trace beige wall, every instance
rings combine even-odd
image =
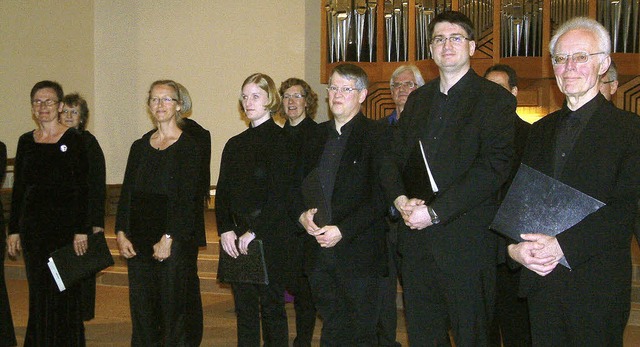
[[[3,101],[0,105],[0,140],[7,145],[9,157],[13,157],[15,153],[18,137],[36,126],[31,117],[29,99],[29,93],[32,86],[40,80],[49,79],[61,82],[66,92],[77,91],[83,93],[91,106],[94,100],[93,21],[93,2],[84,0],[69,0],[65,1],[47,0],[2,0],[0,4],[0,37],[2,38],[0,64],[0,93],[3,97]]]
[[[193,118],[212,132],[212,184],[217,180],[221,152],[226,141],[246,128],[237,109],[237,98],[242,81],[253,72],[267,73],[278,83],[292,75],[306,79],[324,100],[324,85],[319,84],[320,46],[320,1],[198,0],[168,0],[20,1],[3,1],[0,18],[3,37],[11,37],[3,42],[3,55],[8,61],[0,77],[0,87],[15,103],[2,103],[2,125],[0,137],[9,147],[9,157],[15,155],[15,145],[18,135],[35,126],[29,117],[28,93],[34,82],[46,78],[55,79],[62,83],[66,91],[79,91],[88,97],[92,113],[90,129],[97,137],[107,157],[107,183],[121,183],[131,143],[151,128],[144,104],[149,84],[154,80],[168,78],[181,82],[189,89],[194,105]],[[326,120],[326,105],[322,103],[317,120]]]

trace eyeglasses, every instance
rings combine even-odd
[[[161,97],[163,98],[157,97],[153,97],[149,99],[149,103],[152,105],[156,105],[160,103],[161,102],[166,105],[167,104],[169,104],[175,101],[177,102],[178,100],[174,98],[168,97]]]
[[[283,97],[284,100],[293,99],[301,99],[305,97],[306,96],[305,94],[295,93],[293,94],[284,94]]]
[[[447,40],[453,44],[460,44],[465,40],[469,40],[470,42],[470,39],[459,34],[455,34],[448,37],[440,36],[433,37],[431,40],[431,43],[437,46],[445,44]]]
[[[34,100],[33,99],[32,104],[34,107],[38,107],[42,105],[49,106],[47,107],[52,106],[57,104],[60,102],[53,100],[47,99],[45,100]]]
[[[65,114],[63,115],[68,115],[70,114],[74,116],[80,115],[79,114],[79,112],[77,110],[73,109],[71,110],[63,110],[61,113]]]
[[[406,81],[408,82],[394,82],[390,84],[391,88],[394,89],[399,89],[403,87],[407,88],[408,89],[412,89],[418,86],[417,85],[415,82],[411,81]]]
[[[349,94],[356,90],[360,91],[361,89],[356,88],[352,87],[342,87],[330,86],[326,88],[329,93],[333,93],[335,94],[339,91],[344,94]]]
[[[555,54],[551,56],[552,63],[555,65],[560,65],[565,64],[571,59],[574,63],[581,64],[587,63],[592,55],[605,54],[605,52],[588,53],[586,52],[578,52],[571,54]]]

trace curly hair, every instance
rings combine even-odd
[[[280,96],[282,97],[285,91],[290,88],[294,86],[299,86],[303,89],[303,93],[305,98],[305,115],[310,118],[314,118],[316,114],[318,105],[318,97],[316,93],[311,88],[308,83],[301,79],[295,78],[289,78],[281,83],[279,90]],[[281,111],[284,115],[284,101],[281,105]]]

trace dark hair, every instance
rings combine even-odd
[[[30,102],[32,102],[35,95],[39,90],[47,88],[53,89],[57,95],[58,100],[56,101],[60,101],[64,98],[64,93],[62,87],[58,82],[48,80],[44,80],[39,82],[38,82],[32,87],[30,95]]]
[[[496,64],[487,69],[484,75],[485,79],[487,77],[489,73],[494,72],[503,72],[507,74],[509,87],[512,88],[517,87],[518,82],[517,75],[514,69],[507,65],[503,64]]]
[[[78,126],[78,130],[82,131],[86,130],[86,125],[88,121],[89,117],[89,111],[87,103],[85,99],[77,93],[73,93],[64,96],[61,101],[65,105],[69,106],[74,107],[78,106],[80,111],[80,120]]]
[[[365,71],[360,67],[356,65],[348,63],[344,63],[337,66],[333,69],[330,76],[333,76],[333,74],[337,74],[346,79],[355,81],[355,87],[360,90],[367,89],[369,84],[368,77]],[[329,84],[332,84],[331,77],[329,79]]]
[[[465,31],[469,40],[475,40],[475,34],[474,25],[468,17],[462,13],[457,11],[446,11],[440,13],[433,18],[428,27],[429,33],[433,34],[433,32],[435,25],[442,22],[446,22],[458,25],[462,27]],[[431,40],[431,38],[428,39]]]
[[[289,78],[281,83],[279,90],[280,96],[282,97],[285,91],[290,88],[297,85],[301,87],[305,96],[305,114],[307,117],[314,118],[317,110],[318,102],[318,96],[312,89],[304,80],[296,78]],[[280,110],[285,114],[284,113],[284,109]],[[284,107],[284,102],[282,104]]]

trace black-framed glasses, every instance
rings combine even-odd
[[[38,107],[42,105],[49,106],[47,107],[55,105],[59,103],[59,101],[47,99],[45,100],[34,100],[33,99],[32,104],[34,107]]]
[[[444,45],[445,44],[447,40],[453,44],[461,44],[463,41],[468,40],[470,41],[470,39],[460,34],[455,34],[448,37],[440,36],[436,36],[431,39],[431,43],[438,46],[440,45]]]
[[[555,65],[560,65],[565,64],[571,59],[574,63],[581,64],[587,63],[592,55],[605,54],[605,52],[588,53],[586,52],[576,52],[572,54],[555,54],[551,56],[552,63]]]
[[[344,94],[349,94],[356,90],[359,91],[360,91],[360,89],[352,87],[344,87],[330,86],[326,88],[329,93],[336,93],[339,91]]]
[[[153,97],[149,99],[149,103],[152,105],[156,105],[160,103],[162,103],[166,105],[171,103],[175,101],[175,102],[179,101],[177,99],[169,97],[161,97],[163,98],[157,97]]]
[[[305,94],[295,93],[293,94],[284,94],[283,97],[284,100],[293,99],[294,99],[298,100],[303,98],[307,96]]]
[[[417,85],[415,82],[411,81],[408,81],[404,82],[394,82],[390,84],[391,88],[394,89],[399,89],[403,87],[407,88],[408,89],[412,89],[417,87]]]

